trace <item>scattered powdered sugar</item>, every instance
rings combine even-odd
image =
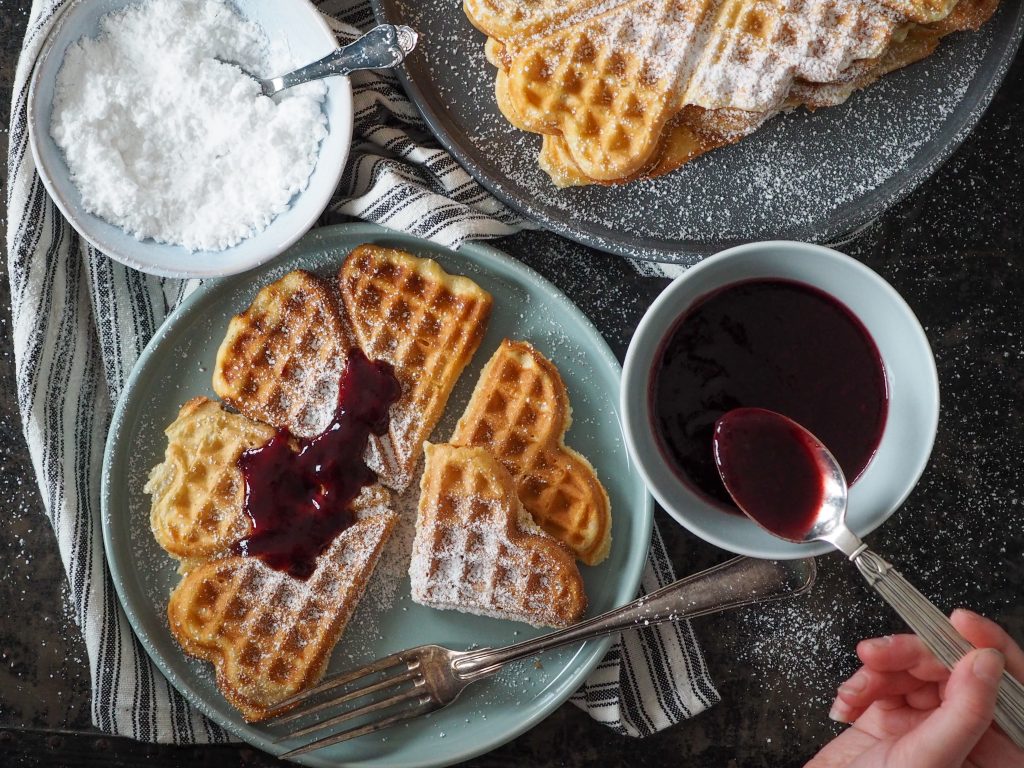
[[[639,71],[662,84],[664,100],[678,108],[689,104],[709,109],[732,108],[759,112],[776,110],[783,103],[795,79],[823,82],[835,81],[854,60],[875,58],[884,51],[901,19],[890,10],[869,0],[793,0],[767,8],[753,3],[734,19],[728,3],[667,3],[649,0],[645,2],[625,2],[608,12],[601,6],[573,15],[552,25],[555,36],[534,44],[531,38],[504,41],[513,53],[511,69],[523,67],[532,51],[538,51],[551,72],[576,71],[579,49],[585,41],[599,50],[619,52],[636,58]]]
[[[51,125],[52,137],[61,148],[86,210],[126,230],[138,239],[150,238],[196,250],[223,250],[264,229],[307,184],[328,127],[321,106],[327,90],[321,82],[290,89],[275,100],[261,96],[258,83],[238,68],[264,77],[293,67],[281,44],[271,45],[261,27],[240,17],[224,0],[148,0],[103,17],[98,37],[82,39],[68,48],[57,79]]]
[[[361,613],[369,622],[371,616],[381,615],[392,609],[399,595],[399,587],[404,581],[408,572],[414,536],[418,502],[420,493],[419,482],[414,482],[400,494],[393,494],[389,507],[399,517],[386,545],[361,603],[369,607]],[[422,471],[423,464],[422,460],[412,473],[417,479]]]

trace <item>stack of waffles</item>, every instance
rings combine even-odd
[[[229,407],[201,396],[186,403],[166,432],[168,442],[164,460],[152,470],[146,491],[152,495],[151,524],[157,542],[179,561],[183,577],[170,598],[167,612],[171,631],[186,652],[214,663],[218,686],[229,701],[251,722],[269,716],[277,703],[318,681],[364,590],[396,522],[388,490],[403,491],[458,378],[482,339],[492,298],[471,280],[446,274],[435,262],[370,244],[353,250],[342,266],[336,287],[316,275],[296,270],[262,289],[246,310],[232,319],[217,358],[213,388]],[[354,522],[334,538],[316,558],[312,574],[304,581],[240,551],[237,545],[253,531],[245,509],[246,482],[238,461],[245,451],[263,446],[282,428],[301,438],[320,433],[333,418],[341,373],[352,348],[392,365],[402,393],[391,409],[390,429],[368,446],[365,461],[376,469],[380,483],[365,487],[352,506]]]
[[[514,126],[543,136],[539,163],[558,186],[619,183],[664,174],[706,152],[740,140],[781,111],[803,106],[812,109],[839,104],[883,75],[928,56],[946,33],[979,28],[993,13],[999,0],[464,0],[465,12],[474,25],[488,36],[485,49],[490,62],[497,68],[496,95],[500,110]]]

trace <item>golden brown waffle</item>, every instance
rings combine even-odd
[[[278,702],[315,684],[322,677],[331,654],[355,608],[398,517],[388,512],[364,518],[342,532],[318,559],[314,574],[305,582],[275,570],[254,557],[231,556],[206,562],[190,571],[173,592],[167,609],[171,631],[186,653],[214,664],[217,684],[226,699],[249,721],[264,719]]]
[[[521,125],[534,132],[562,136],[582,173],[597,180],[623,179],[645,169],[657,147],[665,124],[686,104],[709,109],[735,108],[759,113],[777,108],[787,95],[795,77],[828,83],[855,60],[878,56],[887,45],[896,24],[895,16],[858,0],[816,0],[796,4],[790,0],[632,0],[609,10],[570,18],[564,26],[543,37],[503,40],[509,55],[507,97],[512,103]]]
[[[538,626],[566,626],[581,619],[587,607],[584,585],[571,553],[566,547],[537,528],[516,495],[515,483],[502,465],[484,449],[428,444],[410,570],[413,600],[429,607],[448,609],[525,622]]]
[[[576,164],[560,136],[544,136],[539,162],[558,187],[627,182],[639,178],[656,178],[713,149],[733,143],[756,130],[778,112],[802,107],[812,110],[842,104],[856,91],[864,89],[886,74],[926,58],[936,49],[942,37],[950,33],[977,29],[992,16],[1000,0],[961,0],[950,14],[940,22],[928,25],[908,24],[897,30],[883,54],[875,58],[856,61],[833,83],[816,83],[799,80],[794,82],[789,95],[779,111],[758,113],[732,109],[707,110],[697,107],[685,107],[667,124],[662,137],[662,143],[650,166],[632,177],[611,182],[595,180],[585,176]]]
[[[368,464],[390,488],[401,490],[408,486],[423,445],[441,416],[454,385],[483,338],[492,303],[491,296],[469,278],[447,274],[436,262],[394,249],[368,244],[353,249],[339,272],[339,288],[345,312],[359,346],[368,358],[390,362],[402,386],[401,398],[392,407],[388,435],[370,440],[375,449],[368,457]]]
[[[584,186],[594,184],[607,185],[625,183],[642,178],[656,178],[672,171],[705,153],[737,141],[745,134],[733,132],[719,133],[715,124],[701,127],[700,113],[713,114],[699,108],[687,107],[667,124],[661,138],[661,143],[652,160],[651,164],[639,172],[623,179],[611,180],[597,180],[587,177],[576,164],[566,143],[560,136],[546,135],[542,137],[542,147],[538,159],[540,166],[558,187]]]
[[[611,516],[609,499],[592,466],[582,455],[565,445],[564,436],[571,423],[571,408],[566,388],[556,367],[527,342],[505,339],[485,366],[469,403],[450,441],[455,445],[484,447],[499,460],[514,477],[519,498],[536,523],[545,531],[568,546],[580,560],[589,565],[598,564],[608,555],[611,541]]]
[[[228,332],[218,352],[213,379],[214,390],[223,400],[251,418],[278,427],[287,427],[294,434],[308,438],[320,433],[328,424],[336,407],[339,379],[352,343],[345,331],[331,287],[319,277],[304,271],[293,271],[259,291],[249,307],[230,321]]]
[[[558,26],[571,16],[582,14],[606,1],[602,0],[576,0],[570,3],[563,0],[464,0],[464,11],[471,22],[480,30],[499,39],[515,39],[544,33]]]
[[[891,70],[922,58],[935,48],[930,33],[916,32],[903,42],[916,21],[944,34],[965,27],[961,22],[941,27],[957,5],[956,0],[625,0],[614,2],[534,0],[466,0],[465,8],[473,23],[490,36],[486,46],[487,58],[499,68],[495,90],[500,110],[516,127],[544,135],[540,164],[558,186],[621,182],[660,175],[709,150],[739,140],[782,109],[833,105]]]
[[[151,524],[155,539],[167,551],[182,562],[182,571],[186,572],[202,562],[225,553],[233,545],[250,534],[251,524],[244,511],[245,480],[238,466],[239,456],[246,450],[264,445],[274,434],[274,428],[223,409],[220,403],[200,396],[184,404],[175,420],[165,431],[168,441],[164,460],[152,469],[144,491],[152,495]],[[378,484],[364,488],[352,504],[358,518],[384,513],[390,501],[390,494]]]
[[[242,512],[244,479],[236,463],[243,451],[263,445],[273,436],[274,430],[269,426],[223,410],[219,403],[203,397],[196,397],[184,404],[175,420],[165,431],[168,441],[164,460],[151,471],[145,490],[152,495],[151,526],[157,542],[175,558],[192,560],[207,558],[225,549],[248,534],[249,524]]]

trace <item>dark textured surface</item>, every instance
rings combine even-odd
[[[968,604],[1000,621],[1019,639],[1024,639],[1024,499],[1021,495],[1024,453],[1024,264],[1024,64],[1019,58],[979,128],[934,179],[844,249],[876,269],[900,291],[923,322],[938,361],[943,403],[936,449],[922,482],[901,511],[870,541],[945,608]],[[695,624],[723,702],[694,720],[640,742],[618,738],[568,704],[520,739],[471,763],[477,766],[681,765],[696,768],[796,768],[838,729],[826,717],[833,689],[854,668],[853,646],[860,637],[897,629],[896,622],[840,559],[822,558],[820,582],[810,598],[786,605],[701,619]],[[158,747],[102,736],[89,727],[88,674],[84,645],[66,607],[64,576],[21,434],[14,388],[7,276],[0,283],[0,495],[6,524],[0,525],[0,765],[165,765],[270,766],[276,762],[246,747],[192,748]],[[621,357],[640,315],[665,282],[637,278],[622,261],[543,234],[525,233],[497,243],[553,280],[588,313]],[[0,126],[6,126],[13,70],[29,1],[0,0]],[[680,574],[698,570],[728,557],[658,515]],[[6,131],[0,128],[0,149],[6,157]]]

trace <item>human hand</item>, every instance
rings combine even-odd
[[[1024,652],[999,625],[962,608],[953,613],[950,619],[959,632],[979,650],[969,653],[950,673],[924,646],[916,635],[897,635],[860,642],[856,650],[864,666],[841,686],[829,717],[853,725],[824,747],[804,768],[1024,768],[1024,753],[992,725],[996,694],[1003,667],[1018,679],[1024,680]]]

